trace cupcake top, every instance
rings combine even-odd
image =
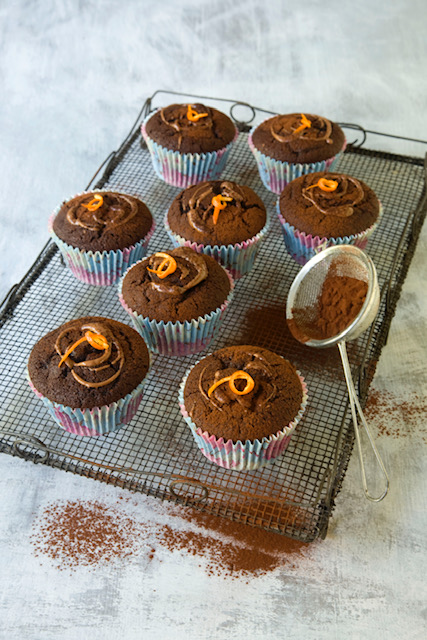
[[[219,150],[225,147],[234,139],[236,132],[236,127],[228,116],[214,108],[199,104],[173,104],[158,110],[145,124],[145,130],[147,134],[153,141],[170,150],[182,153],[205,153]]]
[[[168,224],[172,231],[187,240],[203,244],[218,245],[235,244],[249,239],[256,235],[266,224],[266,209],[262,201],[253,190],[248,187],[229,181],[216,180],[204,182],[188,187],[176,196],[168,212]]]
[[[379,217],[380,207],[379,200],[371,188],[361,181],[348,175],[338,173],[318,172],[301,176],[288,184],[281,193],[279,200],[280,212],[286,221],[300,231],[315,236],[333,238],[342,237],[363,232],[373,225]]]
[[[339,125],[317,115],[296,113],[284,115],[277,115],[262,122],[252,133],[252,143],[263,154],[279,161],[291,163],[309,163],[322,161],[331,158],[344,148],[345,140],[344,133]]]
[[[153,219],[149,210],[145,204],[136,197],[114,192],[103,191],[101,192],[88,192],[77,196],[63,203],[53,222],[53,231],[61,240],[72,246],[88,251],[106,251],[122,249],[129,247],[143,239],[152,227]]]
[[[230,439],[234,442],[259,439],[270,436],[284,429],[298,414],[303,398],[302,384],[294,366],[287,360],[269,350],[258,347],[245,345],[226,347],[204,358],[191,369],[184,388],[184,399],[185,409],[198,428],[226,441]]]
[[[180,247],[175,249],[157,253],[137,263],[127,271],[122,283],[122,294],[125,304],[133,311],[152,320],[167,322],[183,322],[211,313],[223,304],[230,293],[231,285],[228,273],[212,257],[198,253],[187,247]]]
[[[36,390],[52,401],[74,408],[92,408],[110,404],[124,397],[139,385],[147,374],[149,367],[149,353],[144,341],[136,331],[127,325],[109,318],[88,316],[70,321],[47,334],[36,343],[31,352],[28,364],[28,370],[31,381]]]

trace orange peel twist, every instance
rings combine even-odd
[[[310,186],[305,189],[311,189],[315,187],[318,187],[322,190],[326,192],[332,192],[336,190],[338,186],[338,181],[334,180],[330,180],[325,178],[320,178],[317,183]]]
[[[93,347],[98,350],[105,350],[110,346],[107,340],[102,334],[97,334],[91,331],[86,331],[83,337],[78,340],[73,344],[69,347],[62,357],[58,365],[59,368],[65,361],[77,346],[86,341]]]
[[[213,223],[215,224],[217,223],[220,211],[226,208],[227,202],[231,202],[233,198],[225,196],[218,194],[212,198],[211,203],[214,207],[213,218]]]
[[[307,128],[311,128],[311,121],[303,114],[301,114],[301,125],[295,129],[292,133],[295,134],[300,132]]]
[[[231,376],[227,376],[219,380],[212,385],[211,386],[208,391],[208,397],[210,397],[217,387],[226,382],[229,382],[229,386],[233,393],[237,395],[245,395],[249,393],[253,390],[255,384],[253,378],[246,372],[242,370],[235,371]],[[243,390],[239,390],[235,385],[235,380],[245,380],[246,384]]]
[[[155,269],[147,268],[147,270],[151,272],[156,274],[160,279],[164,279],[169,275],[175,272],[177,265],[176,261],[173,257],[166,253],[162,252],[158,252],[153,256],[163,258],[163,259],[159,266]]]
[[[103,198],[100,194],[95,194],[93,198],[90,202],[86,204],[82,204],[83,207],[87,208],[91,212],[95,211],[103,205]]]
[[[199,113],[193,109],[191,105],[189,104],[188,103],[187,110],[187,119],[193,122],[197,122],[200,119],[208,116],[208,113]]]

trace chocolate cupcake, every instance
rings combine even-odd
[[[148,243],[154,230],[154,221],[148,208],[140,199],[123,193],[101,190],[80,194],[64,202],[53,214],[49,222],[49,230],[65,261],[76,278],[88,284],[99,285],[111,285],[126,271],[129,266],[145,256]]]
[[[333,169],[346,144],[344,133],[339,125],[317,115],[295,113],[284,115],[277,115],[266,120],[252,129],[249,135],[248,142],[257,162],[260,176],[266,188],[279,195],[286,185],[294,179],[304,174]]]
[[[176,196],[169,209],[165,223],[166,229],[175,246],[188,246],[198,252],[213,256],[216,260],[230,271],[234,278],[238,278],[250,271],[255,261],[260,244],[268,229],[268,222],[266,209],[262,201],[254,191],[248,187],[229,181],[206,181],[189,187]]]
[[[119,285],[119,298],[122,305],[130,315],[136,329],[140,332],[150,349],[156,353],[175,356],[193,353],[203,350],[210,344],[220,328],[223,315],[231,299],[234,285],[231,275],[211,257],[198,253],[187,247],[180,247],[175,249],[157,253],[139,262],[128,270]]]
[[[28,375],[31,388],[43,402],[56,422],[66,431],[83,436],[96,436],[116,431],[132,419],[141,401],[144,382],[150,366],[150,356],[144,341],[134,329],[120,322],[108,318],[88,316],[70,321],[47,334],[36,343],[31,352],[28,364]]]
[[[294,431],[304,412],[307,400],[307,392],[305,382],[292,364],[280,356],[266,349],[253,346],[234,346],[224,348],[204,358],[188,371],[184,378],[179,391],[179,403],[182,414],[190,428],[197,444],[202,452],[208,459],[225,468],[240,470],[248,470],[261,467],[281,454],[286,448]]]
[[[322,249],[339,244],[351,244],[363,249],[366,245],[369,238],[379,222],[382,208],[380,202],[372,189],[360,180],[345,174],[326,172],[320,172],[302,176],[292,181],[282,192],[278,201],[278,213],[287,250],[298,263],[304,264]]]
[[[228,116],[214,108],[199,104],[173,104],[158,110],[146,118],[141,127],[142,135],[150,152],[154,170],[161,179],[174,186],[185,187],[198,182],[219,178],[224,169],[232,143],[236,139],[238,132],[232,121]]]

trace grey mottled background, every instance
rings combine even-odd
[[[308,0],[300,3],[276,0],[139,0],[1,0],[0,5],[0,300],[32,263],[47,238],[47,219],[60,200],[83,189],[102,160],[121,143],[146,97],[159,88],[239,99],[277,111],[314,111],[338,121],[357,122],[366,128],[427,140],[426,39],[427,3],[423,0]],[[205,576],[194,559],[175,554],[150,567],[138,562],[90,573],[62,574],[33,555],[30,540],[33,520],[49,503],[58,499],[87,499],[114,503],[118,490],[88,480],[0,455],[0,639],[90,639],[281,638],[341,640],[345,638],[424,639],[426,631],[426,558],[425,423],[421,414],[409,438],[380,440],[392,478],[391,493],[383,503],[374,506],[362,498],[356,456],[352,458],[327,539],[313,548],[313,561],[291,573],[285,569],[261,579],[231,582]],[[415,390],[426,401],[427,306],[425,293],[427,234],[424,229],[375,379],[376,388],[392,392],[404,400]],[[378,139],[377,147],[420,156],[427,146]],[[152,502],[143,496],[135,497],[138,518],[152,518]]]

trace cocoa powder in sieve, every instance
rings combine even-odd
[[[291,310],[295,320],[290,327],[298,339],[304,342],[310,339],[323,340],[337,335],[349,326],[359,313],[366,298],[368,283],[356,278],[328,273],[325,279],[319,296],[314,305],[308,307]]]

